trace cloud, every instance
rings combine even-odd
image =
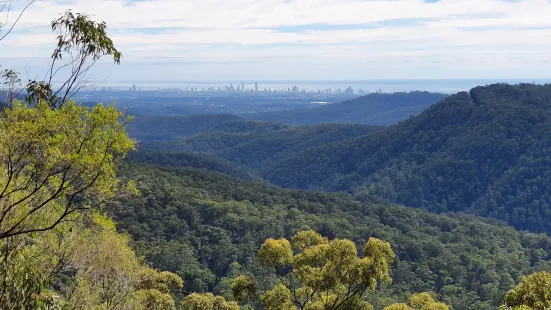
[[[13,33],[0,44],[1,58],[19,65],[42,62],[51,52],[55,38],[49,28],[49,23],[62,12],[68,9],[93,15],[95,19],[108,22],[109,32],[117,46],[123,51],[124,61],[122,66],[105,70],[112,75],[133,77],[147,66],[148,74],[153,67],[172,78],[180,78],[174,71],[192,71],[194,75],[207,79],[215,75],[269,78],[296,77],[331,79],[335,75],[350,75],[343,78],[370,78],[382,76],[386,78],[419,77],[486,77],[502,75],[543,77],[551,67],[548,60],[551,52],[548,42],[551,38],[551,3],[546,0],[447,0],[433,1],[411,0],[145,0],[138,1],[118,0],[39,0],[26,11]],[[20,6],[28,0],[14,0]]]

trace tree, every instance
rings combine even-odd
[[[52,21],[51,28],[57,35],[57,43],[51,57],[52,61],[42,81],[30,80],[26,85],[26,102],[36,104],[41,101],[45,101],[53,108],[64,105],[73,96],[88,83],[86,78],[90,70],[102,56],[113,56],[114,63],[119,64],[122,56],[121,52],[116,49],[113,42],[106,32],[107,26],[105,22],[97,22],[91,19],[88,15],[67,10],[64,14]],[[21,80],[17,72],[7,68],[0,74],[0,81],[4,87],[8,86],[6,97],[6,103],[10,105],[18,93]],[[14,22],[8,23],[8,18],[12,9],[12,0],[0,1],[0,16],[4,11],[7,15],[5,24],[0,23],[0,29],[7,28],[4,33],[0,33],[0,41],[10,34],[23,14],[36,0],[29,0],[24,7],[20,8],[19,14]],[[60,75],[65,76],[66,80],[60,84],[56,89],[53,84]]]
[[[124,126],[127,119],[112,106],[106,107],[99,105],[92,109],[70,103],[53,111],[47,103],[41,102],[32,108],[16,101],[11,108],[6,108],[0,119],[0,305],[5,309],[49,307],[52,301],[50,286],[53,280],[62,270],[71,250],[74,233],[81,224],[93,223],[89,217],[105,203],[128,193],[134,193],[133,182],[125,184],[116,177],[115,166],[136,143],[125,134]]]
[[[98,22],[91,20],[89,16],[79,13],[74,14],[69,10],[52,22],[51,26],[53,31],[58,33],[57,44],[51,57],[52,61],[44,82],[30,81],[27,87],[27,101],[33,103],[43,100],[49,102],[52,107],[60,107],[86,84],[86,76],[89,71],[102,56],[111,55],[115,63],[119,65],[122,54],[114,46],[113,42],[106,33],[107,26],[105,22]],[[66,71],[69,77],[55,92],[51,87],[55,77],[60,73]],[[63,64],[63,58],[67,59]]]
[[[211,293],[200,294],[196,293],[192,293],[186,297],[182,303],[182,308],[185,310],[239,310],[240,308],[236,302],[232,301],[226,301],[224,297],[219,296],[215,296]]]
[[[267,239],[260,249],[258,256],[260,263],[275,270],[280,283],[260,296],[260,301],[266,309],[372,309],[371,305],[361,299],[366,290],[374,290],[380,282],[390,282],[389,265],[394,259],[394,254],[389,243],[371,237],[363,248],[363,258],[358,256],[356,245],[351,241],[343,239],[335,239],[330,241],[313,231],[304,231],[296,234],[290,243],[287,239]],[[238,277],[234,286],[234,292],[240,299],[254,295],[252,284],[245,285],[248,281],[243,277]]]
[[[168,272],[159,272],[144,265],[136,256],[128,244],[129,238],[118,233],[112,220],[98,212],[87,214],[71,214],[71,221],[60,224],[55,229],[33,234],[33,238],[22,236],[8,238],[17,248],[12,247],[8,258],[0,257],[0,308],[5,309],[88,309],[155,309],[172,310],[176,308],[171,294],[176,293],[183,287],[182,279],[176,275]]]
[[[447,310],[450,308],[443,303],[438,302],[434,300],[434,299],[430,294],[426,293],[422,293],[418,294],[415,294],[410,297],[410,301],[409,305],[401,303],[397,304],[394,304],[384,308],[384,310]]]
[[[3,81],[2,85],[5,92],[5,102],[10,103],[17,98],[21,91],[21,80],[18,73],[12,70],[4,69],[6,70],[0,71],[0,81]]]
[[[71,214],[78,211],[99,207],[127,189],[132,190],[132,184],[122,185],[115,172],[115,165],[124,157],[127,152],[135,148],[135,141],[127,136],[124,127],[128,119],[113,106],[104,107],[99,105],[91,109],[71,103],[52,111],[47,103],[41,102],[33,109],[17,102],[13,108],[4,110],[4,116],[0,118],[0,204],[0,240],[24,234],[28,234],[53,229]]]
[[[79,230],[72,242],[67,242],[65,249],[69,249],[59,274],[71,275],[69,283],[61,283],[59,279],[55,282],[63,307],[69,309],[95,309],[99,307],[103,309],[149,309],[170,310],[175,309],[175,303],[170,293],[179,291],[183,285],[182,279],[173,273],[167,272],[159,272],[144,265],[136,256],[128,244],[129,238],[116,232],[115,225],[108,217],[95,213],[91,218],[94,224],[90,227],[86,225],[73,226],[72,230]]]
[[[506,310],[543,310],[551,308],[551,273],[544,271],[531,274],[524,279],[514,288],[507,293],[504,300],[504,304],[499,309]]]

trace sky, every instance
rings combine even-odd
[[[93,19],[107,22],[108,33],[124,56],[119,66],[107,58],[100,62],[92,72],[92,78],[101,82],[130,81],[284,80],[328,80],[505,78],[542,79],[551,78],[551,0],[288,0],[37,0],[24,13],[12,32],[0,44],[0,65],[20,71],[24,78],[34,79],[44,75],[56,38],[50,27],[50,22],[67,9],[92,15]],[[0,13],[0,20],[12,24],[26,0],[13,0],[11,14]]]

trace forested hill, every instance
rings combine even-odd
[[[546,236],[520,232],[506,226],[464,215],[435,215],[422,210],[382,204],[360,194],[354,198],[344,194],[322,193],[281,189],[264,185],[239,182],[218,173],[170,167],[161,168],[153,166],[132,164],[122,167],[122,174],[135,180],[142,195],[127,200],[112,210],[119,228],[132,235],[137,251],[156,267],[175,272],[184,278],[186,291],[214,291],[216,295],[231,296],[231,276],[241,273],[252,273],[262,280],[259,285],[268,285],[273,279],[273,270],[261,268],[255,257],[262,242],[267,238],[291,237],[296,231],[311,228],[328,237],[348,238],[360,245],[371,236],[390,242],[399,260],[392,266],[393,284],[368,295],[377,310],[394,301],[404,300],[413,292],[434,291],[440,299],[458,310],[495,309],[502,301],[504,293],[515,285],[523,275],[538,270],[551,270],[551,240]]]
[[[510,224],[520,229],[551,232],[551,91],[551,85],[539,85],[525,84],[513,86],[504,84],[496,84],[457,94],[431,107],[420,115],[399,124],[366,136],[339,142],[310,150],[287,160],[266,173],[265,177],[275,183],[286,187],[305,188],[311,187],[354,192],[367,191],[411,207],[423,207],[432,211],[464,211],[505,220]]]
[[[184,116],[163,116],[159,115],[145,116],[146,115],[138,116],[128,124],[127,129],[131,136],[141,141],[158,140],[168,140],[190,136],[203,132],[216,131],[220,131],[236,133],[255,132],[265,132],[282,129],[290,126],[278,123],[251,121],[246,120],[234,115],[226,114],[204,114],[206,115]]]
[[[248,114],[241,115],[247,119],[277,122],[293,125],[315,124],[328,122],[333,123],[347,123],[377,125],[388,125],[395,124],[413,115],[417,115],[431,105],[449,96],[444,94],[419,91],[412,92],[403,92],[387,94],[379,93],[374,93],[354,99],[343,102],[325,105],[319,107],[300,110],[294,110]]]
[[[204,132],[188,137],[175,138],[171,140],[151,140],[141,141],[139,148],[141,154],[148,152],[163,153],[173,153],[192,152],[207,153],[256,170],[275,165],[280,162],[313,147],[322,146],[332,142],[345,140],[356,137],[362,136],[383,128],[372,126],[348,124],[322,124],[291,127],[284,125],[279,126],[273,123],[241,120],[227,122],[213,130]],[[247,128],[247,130],[234,130],[237,128]],[[177,154],[166,154],[173,157]],[[166,156],[158,154],[154,156]]]

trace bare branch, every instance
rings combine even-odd
[[[0,36],[0,41],[1,41],[8,35],[12,32],[16,24],[17,24],[24,13],[28,8],[31,4],[32,4],[37,0],[29,0],[29,1],[26,6],[22,9],[19,15],[15,21],[11,26],[10,28],[4,35]],[[10,2],[10,8],[11,6],[11,0],[7,0]]]

